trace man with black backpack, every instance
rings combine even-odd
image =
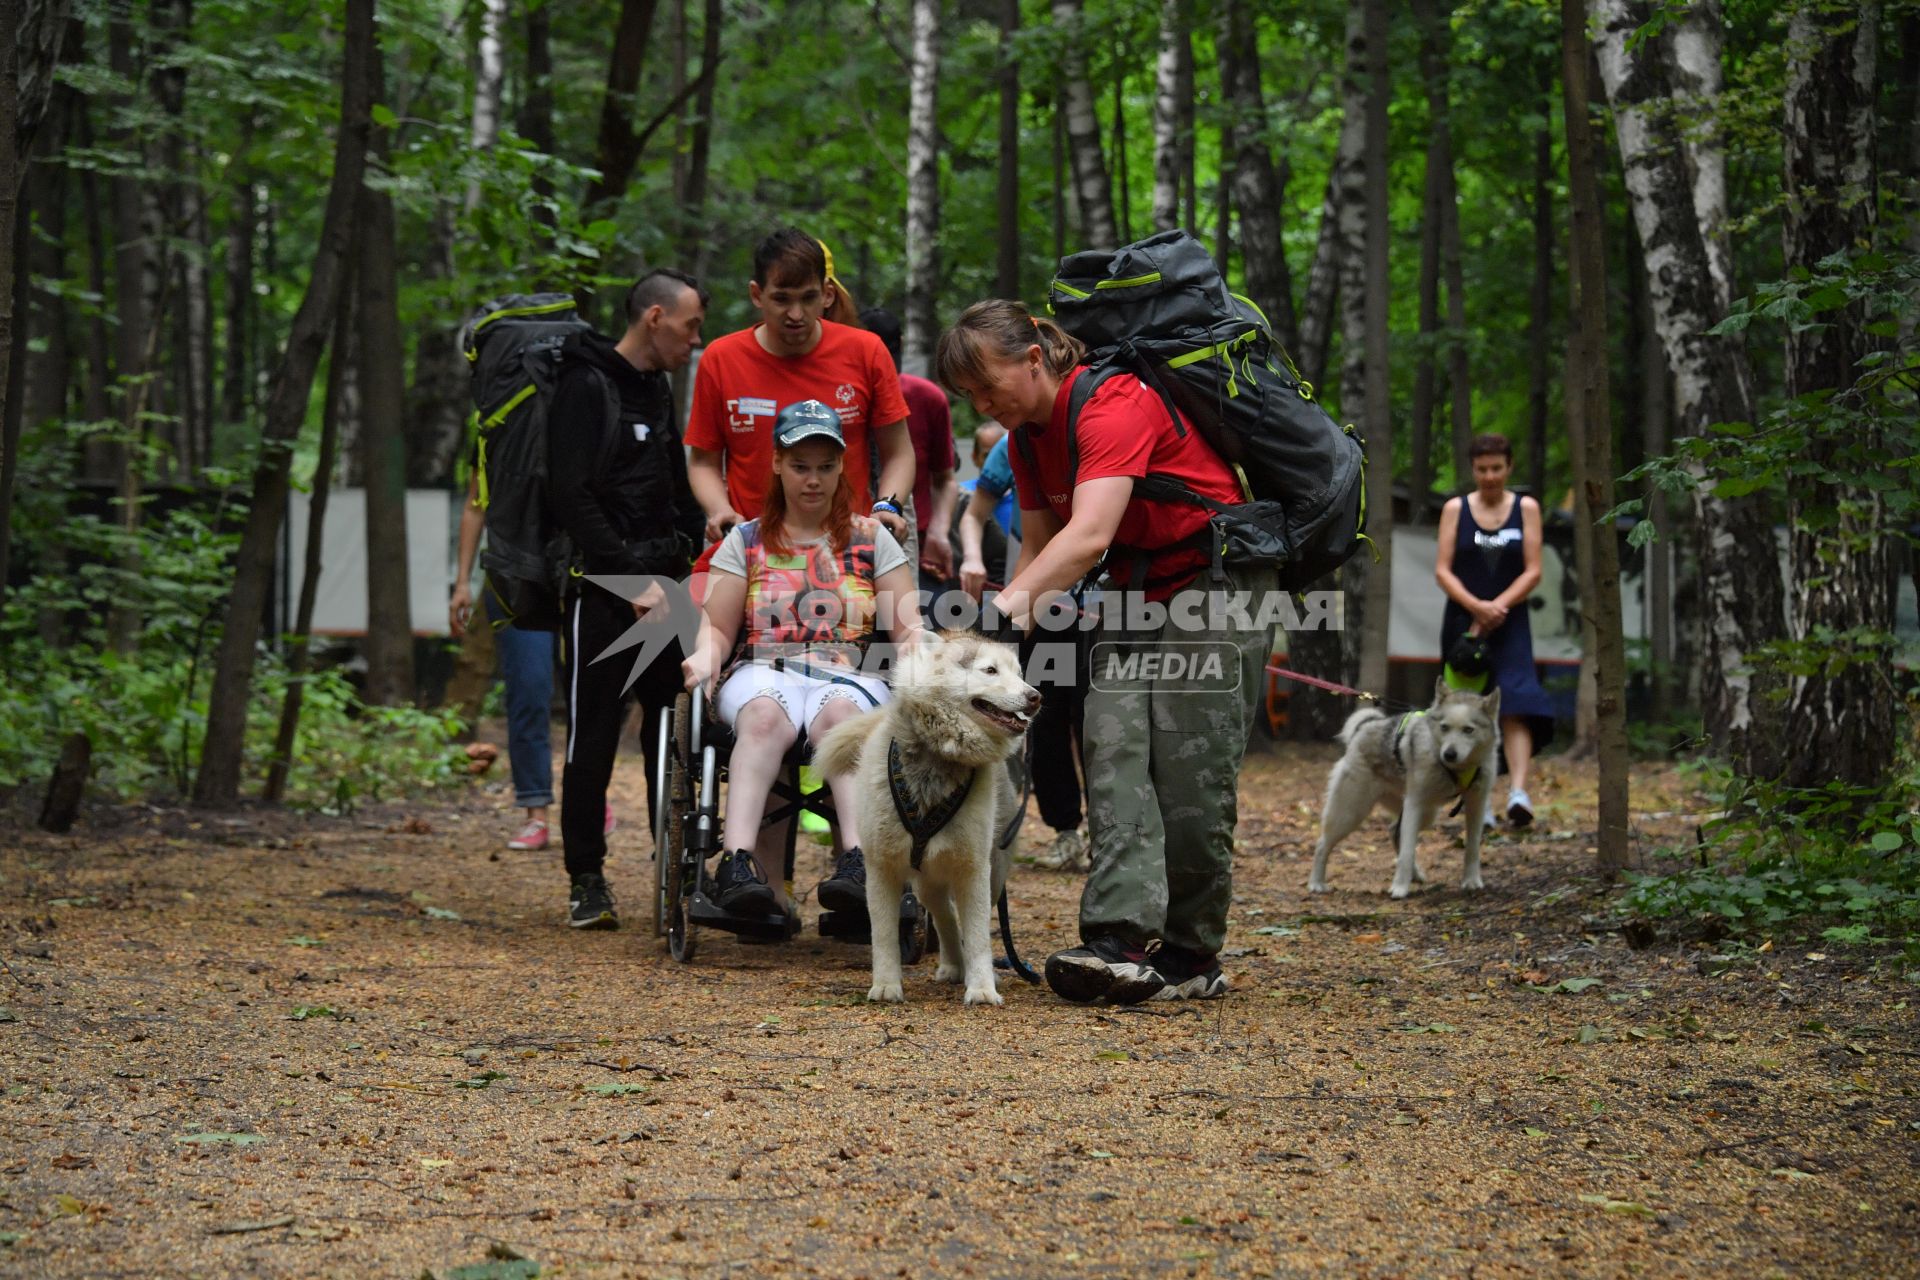
[[[569,922],[573,928],[616,928],[617,914],[604,876],[606,795],[629,697],[638,699],[646,718],[641,740],[648,762],[649,816],[664,799],[653,794],[658,717],[671,707],[681,688],[681,648],[670,644],[629,686],[630,663],[594,661],[651,609],[665,603],[658,586],[630,601],[586,580],[597,575],[655,575],[680,581],[689,570],[706,519],[690,488],[669,374],[686,366],[699,336],[709,295],[690,275],[667,267],[643,275],[627,293],[627,330],[617,341],[591,331],[573,334],[560,348],[559,371],[548,416],[548,512],[573,543],[574,560],[564,592],[561,649],[569,719],[562,785],[562,831],[571,891]]]

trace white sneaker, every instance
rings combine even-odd
[[[1517,788],[1510,790],[1508,807],[1506,813],[1508,824],[1515,829],[1525,828],[1533,822],[1534,814],[1528,794],[1525,790]]]
[[[1059,831],[1049,848],[1034,856],[1034,864],[1042,869],[1078,872],[1091,871],[1090,847],[1085,836],[1076,828]]]

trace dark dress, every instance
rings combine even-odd
[[[1553,741],[1555,707],[1537,678],[1531,638],[1529,601],[1522,601],[1509,611],[1506,621],[1490,635],[1488,649],[1493,678],[1501,693],[1501,715],[1526,718],[1536,753]],[[1481,600],[1494,600],[1525,571],[1522,498],[1515,494],[1507,521],[1491,532],[1478,525],[1467,497],[1462,497],[1452,570],[1468,591]],[[1449,598],[1443,615],[1440,648],[1444,655],[1473,622],[1462,606]]]

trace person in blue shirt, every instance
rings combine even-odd
[[[1082,815],[1082,786],[1077,770],[1083,701],[1079,689],[1053,681],[1041,682],[1043,705],[1029,732],[1032,790],[1043,820],[1057,832],[1051,846],[1034,857],[1036,865],[1047,869],[1086,872],[1091,870],[1090,845],[1079,828]],[[962,589],[979,601],[989,581],[982,550],[986,523],[993,519],[1016,541],[1020,536],[1020,519],[1006,429],[996,423],[983,424],[974,440],[977,452],[984,436],[991,442],[963,512],[960,529],[963,558],[960,572]],[[1009,566],[1017,553],[1010,544],[1007,557]]]

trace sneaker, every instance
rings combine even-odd
[[[618,921],[612,894],[603,875],[596,873],[583,873],[571,877],[569,925],[577,929],[618,929]]]
[[[1115,937],[1103,934],[1078,947],[1057,952],[1047,958],[1045,974],[1049,987],[1060,997],[1078,1003],[1089,1003],[1103,999],[1116,1004],[1135,1004],[1155,997],[1168,983],[1150,961],[1147,949],[1132,946]]]
[[[614,833],[618,826],[618,821],[609,803],[605,809],[603,825],[603,836],[609,836]]]
[[[1153,964],[1166,980],[1166,985],[1151,997],[1155,1000],[1210,999],[1225,996],[1230,984],[1216,957],[1205,956],[1178,947],[1164,946],[1154,953]]]
[[[779,899],[755,861],[750,851],[743,848],[721,856],[713,878],[713,898],[722,910],[734,915],[761,916],[779,913]]]
[[[535,851],[547,849],[550,844],[549,824],[545,821],[529,820],[507,844],[507,849],[515,851]]]
[[[1059,831],[1051,845],[1045,850],[1034,857],[1034,865],[1042,869],[1075,872],[1087,872],[1091,870],[1090,848],[1087,838],[1076,828]]]
[[[1517,829],[1524,828],[1530,825],[1535,818],[1529,797],[1525,790],[1516,788],[1510,791],[1509,800],[1506,814],[1509,825]]]
[[[823,910],[863,914],[867,912],[866,877],[863,852],[857,845],[840,855],[832,875],[820,884],[816,892],[816,899]]]

